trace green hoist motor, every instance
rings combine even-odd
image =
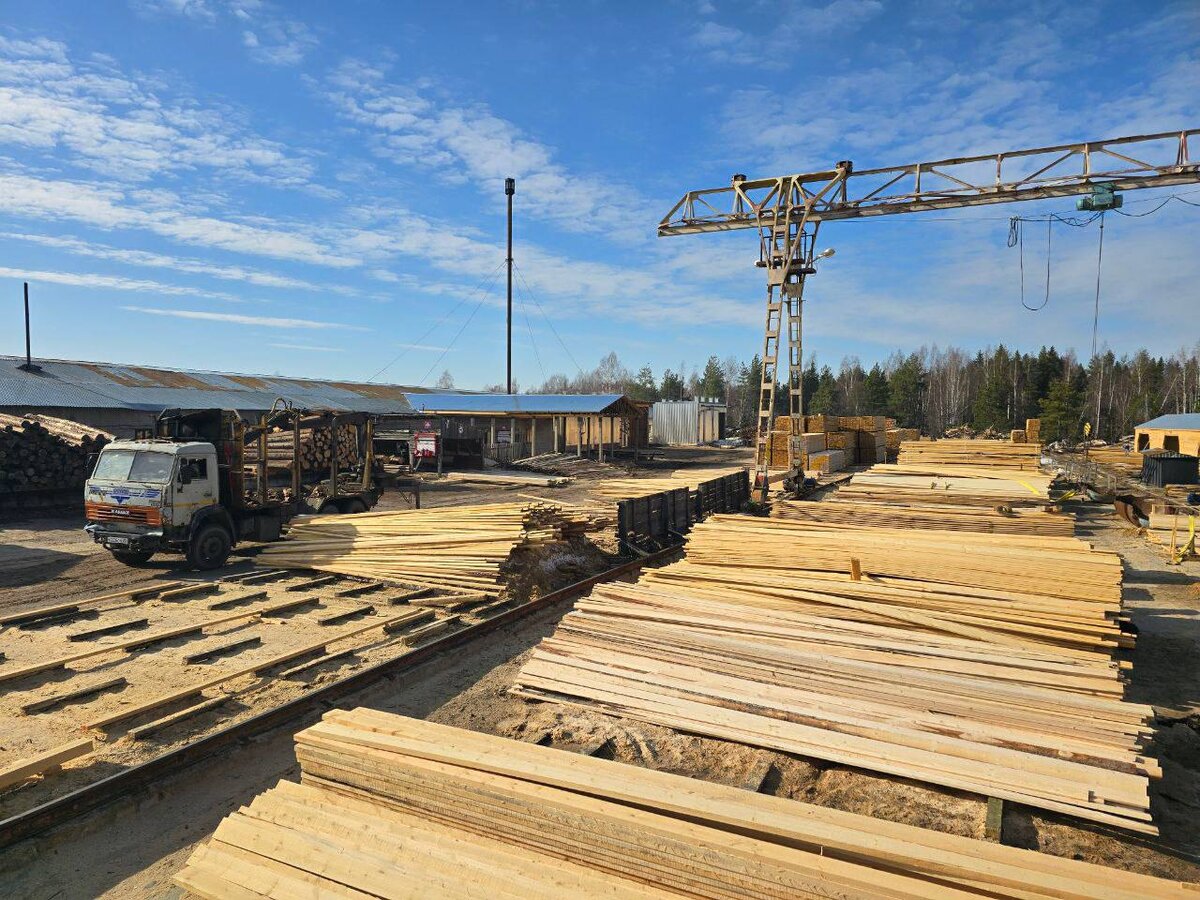
[[[1101,212],[1113,209],[1120,208],[1123,204],[1123,197],[1115,192],[1112,186],[1104,183],[1091,185],[1091,194],[1076,199],[1076,208],[1080,211],[1088,211]]]

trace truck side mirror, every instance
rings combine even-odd
[[[198,472],[197,467],[193,464],[189,463],[181,466],[179,470],[179,479],[180,483],[185,485],[190,483],[197,476]]]
[[[96,464],[98,460],[99,453],[95,452],[87,454],[86,463],[86,469],[89,479],[94,472]]]

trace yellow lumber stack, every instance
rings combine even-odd
[[[608,479],[588,486],[589,492],[596,496],[616,500],[640,497],[668,490],[672,490],[684,487],[695,489],[700,483],[739,472],[740,468],[727,468],[680,469],[650,477]]]
[[[932,831],[371,710],[335,711],[296,736],[302,783],[282,782],[224,820],[208,843],[196,849],[175,881],[198,897],[382,897],[595,898],[698,897],[727,899],[792,897],[949,898],[977,896],[1125,900],[1189,895],[1183,884]]]
[[[1152,833],[1147,780],[1160,772],[1146,753],[1152,708],[1123,702],[1123,666],[1112,653],[1134,642],[1120,630],[1121,558],[1072,537],[940,531],[919,528],[815,526],[807,522],[717,515],[692,530],[685,561],[646,573],[638,585],[604,585],[580,603],[522,669],[515,688],[522,695],[567,702],[634,719],[997,797],[1105,824]]]
[[[466,589],[496,595],[501,568],[515,550],[561,539],[561,524],[556,514],[543,506],[518,504],[491,504],[340,516],[334,515],[300,517],[291,524],[287,540],[267,547],[255,558],[258,565],[274,568],[306,568],[366,578],[420,585]]]
[[[1037,470],[1040,465],[1040,449],[1037,445],[985,440],[959,440],[944,439],[930,442],[919,441],[903,442],[900,446],[898,462],[902,465],[945,465],[1029,471]]]
[[[902,443],[906,441],[916,441],[920,440],[920,430],[913,428],[903,428],[891,427],[886,430],[885,434],[886,448],[891,451],[898,451]]]
[[[1048,502],[1048,491],[1053,477],[1034,471],[996,469],[977,466],[913,465],[894,464],[876,466],[855,475],[850,483],[839,487],[836,498],[875,501],[899,504],[925,503],[985,506],[1021,504],[1044,504]]]
[[[943,531],[963,531],[1068,537],[1074,535],[1074,518],[1068,515],[1037,509],[1016,509],[1001,511],[991,507],[930,503],[911,503],[903,505],[894,503],[853,500],[841,497],[840,493],[821,502],[797,501],[775,501],[771,516],[820,528],[874,528],[879,527],[902,528],[922,528]]]
[[[1120,447],[1094,447],[1087,450],[1087,458],[1094,462],[1120,470],[1125,474],[1140,473],[1143,465],[1143,454],[1139,452],[1128,451]]]

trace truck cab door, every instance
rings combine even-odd
[[[194,513],[200,509],[214,505],[217,501],[217,468],[215,455],[209,454],[179,456],[173,481],[174,511],[174,525],[185,525],[189,523]]]

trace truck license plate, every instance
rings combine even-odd
[[[107,540],[107,546],[128,546],[130,543],[130,538],[126,537],[109,537]]]

